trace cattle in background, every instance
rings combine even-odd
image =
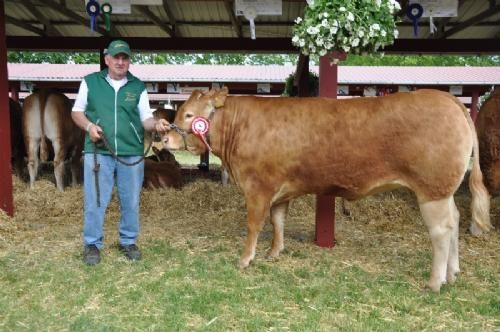
[[[155,147],[152,147],[154,154],[155,155],[145,158],[143,187],[149,189],[156,189],[169,187],[180,188],[182,184],[182,181],[179,163],[175,159],[172,153],[166,149],[162,149],[160,150]]]
[[[153,111],[153,115],[155,119],[164,119],[168,121],[170,124],[174,120],[176,112],[174,109],[170,108],[164,108],[160,107]],[[161,142],[161,138],[153,133],[151,137],[151,134],[145,135],[144,141],[145,149],[145,150],[151,145],[155,146],[156,145],[160,150],[161,148],[161,143],[159,144],[157,143]],[[153,139],[153,143],[151,143],[152,138]]]
[[[484,175],[484,182],[490,196],[497,194],[500,187],[500,87],[497,87],[492,93],[482,106],[476,120],[476,125],[479,142],[480,160],[481,169]],[[471,227],[472,233],[478,235],[482,233],[481,228]]]
[[[26,98],[24,102],[23,123],[23,132],[26,151],[28,158],[28,168],[30,179],[30,186],[32,189],[37,175],[40,159],[45,162],[48,158],[48,149],[45,139],[49,139],[52,144],[54,153],[54,173],[58,190],[64,191],[64,172],[65,168],[64,161],[71,158],[72,184],[76,185],[79,176],[81,172],[81,157],[83,148],[85,132],[75,125],[71,117],[71,112],[72,106],[70,100],[63,94],[47,90],[42,90],[32,94]]]
[[[459,212],[452,197],[459,186],[467,169],[472,151],[475,157],[470,179],[472,197],[472,213],[474,226],[484,229],[489,227],[489,217],[483,208],[487,201],[487,191],[483,184],[478,158],[478,144],[473,122],[464,106],[450,94],[434,90],[420,90],[416,92],[398,93],[382,97],[345,99],[313,98],[266,98],[250,96],[227,97],[228,89],[203,93],[196,90],[178,111],[173,127],[163,138],[167,149],[186,149],[197,155],[207,151],[206,145],[189,130],[193,121],[198,115],[211,120],[208,135],[213,153],[219,157],[236,185],[242,190],[246,201],[248,233],[243,254],[240,260],[240,267],[245,268],[254,258],[258,236],[269,212],[274,229],[274,236],[269,255],[276,258],[284,248],[283,230],[290,199],[309,193],[328,194],[353,199],[405,186],[415,193],[424,221],[430,233],[433,254],[431,275],[428,286],[438,292],[442,284],[454,282],[459,271],[458,236]]]
[[[21,177],[23,173],[24,165],[24,160],[26,153],[23,139],[22,126],[22,110],[21,105],[17,102],[10,98],[9,97],[10,124],[11,140],[11,151],[12,165],[13,169],[18,176]]]

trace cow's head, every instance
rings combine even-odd
[[[229,90],[225,87],[219,90],[213,89],[207,92],[196,90],[192,93],[188,100],[181,106],[177,112],[174,122],[176,129],[170,129],[163,138],[164,143],[166,148],[170,150],[181,150],[185,149],[194,154],[201,154],[207,151],[207,148],[200,138],[194,135],[191,130],[191,125],[194,118],[200,116],[210,119],[215,109],[223,106]]]

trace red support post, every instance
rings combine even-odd
[[[473,91],[472,94],[470,110],[470,115],[473,121],[475,122],[478,112],[478,105],[479,95],[478,91]]]
[[[323,247],[334,247],[336,242],[335,239],[335,197],[332,195],[317,195],[316,200],[316,214],[315,241],[318,246]],[[319,96],[333,98],[337,98],[337,89],[338,71],[337,64],[330,64],[330,57],[328,55],[320,57],[319,74]]]
[[[13,216],[14,212],[13,197],[13,189],[11,163],[10,120],[9,103],[8,97],[9,89],[8,84],[7,61],[6,35],[5,32],[5,21],[4,0],[0,0],[0,151],[2,151],[3,160],[0,164],[0,209],[4,210],[9,216]]]

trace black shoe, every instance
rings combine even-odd
[[[136,244],[127,245],[123,245],[119,244],[119,249],[129,260],[136,261],[141,259],[141,253],[139,249]]]
[[[101,259],[100,256],[100,252],[96,245],[88,245],[84,247],[83,258],[84,263],[88,265],[95,265],[99,263]]]

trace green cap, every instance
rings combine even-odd
[[[122,40],[113,40],[109,45],[107,49],[106,49],[104,53],[112,56],[116,56],[118,54],[122,53],[128,55],[130,58],[131,54],[130,48],[128,44],[128,43]]]

